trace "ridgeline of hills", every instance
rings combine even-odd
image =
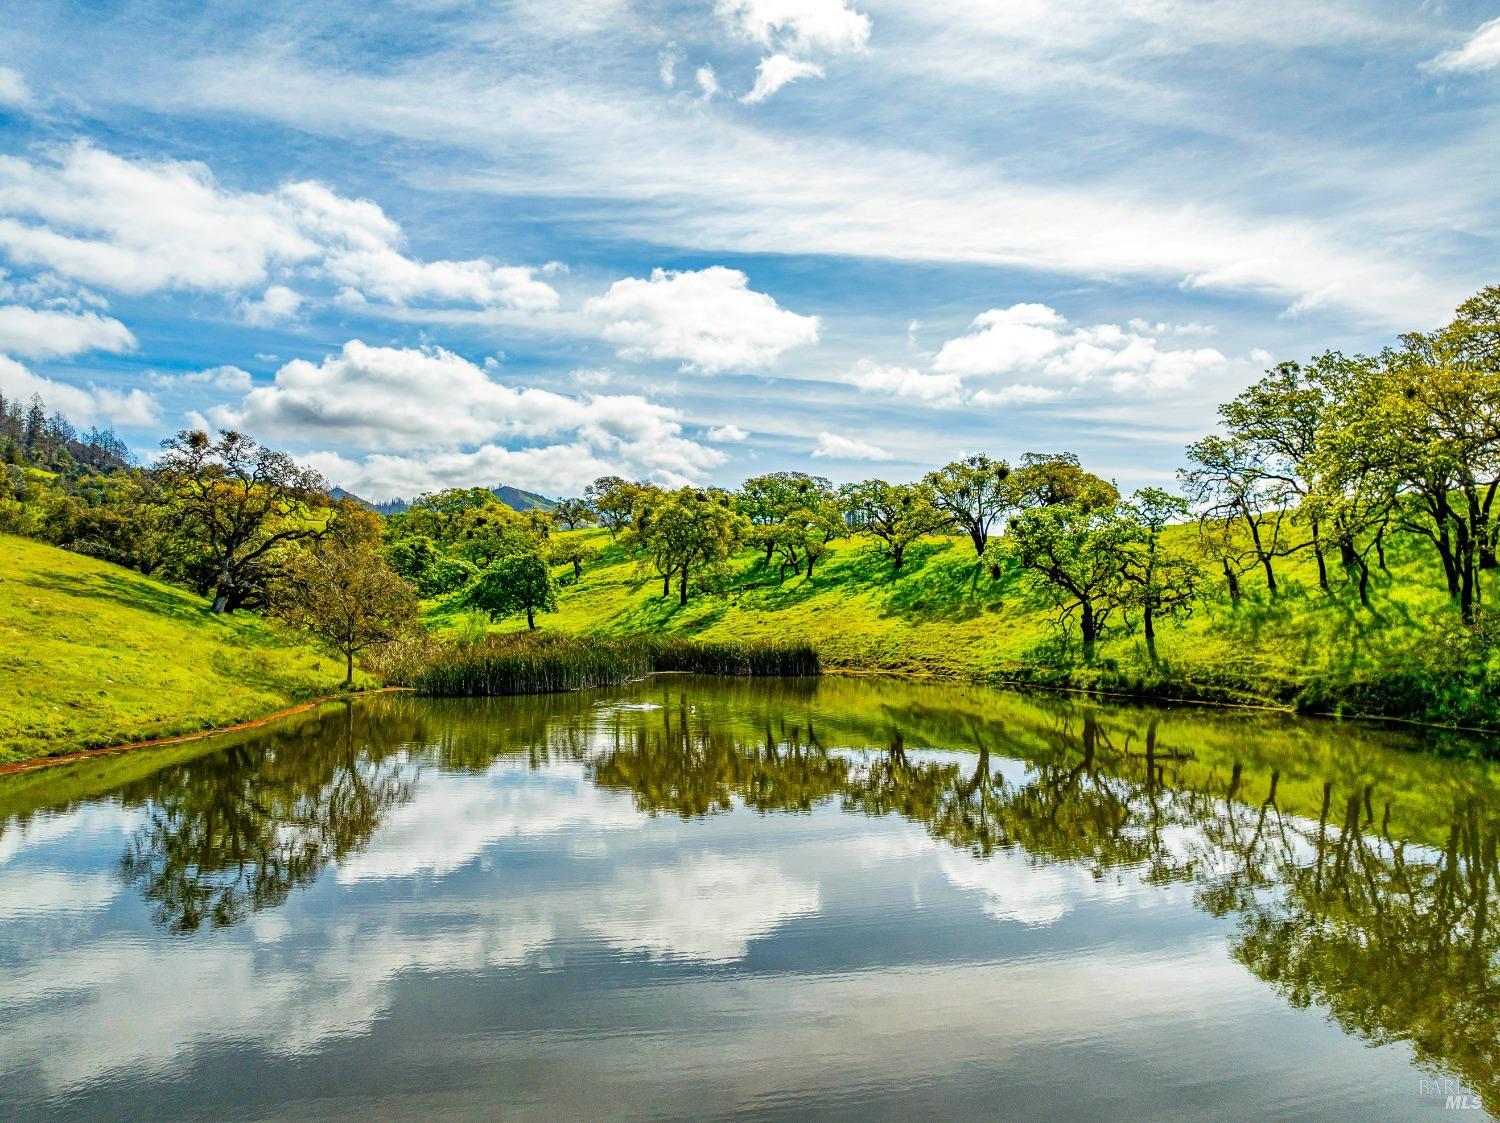
[[[518,512],[536,509],[546,511],[557,508],[558,502],[541,495],[506,485],[497,485],[489,489],[499,500]],[[405,512],[409,506],[409,501],[401,498],[379,501],[371,501],[339,487],[330,488],[329,494],[334,500],[349,499],[377,513],[386,516]]]

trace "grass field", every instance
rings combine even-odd
[[[0,763],[104,745],[189,732],[248,720],[338,688],[344,675],[341,661],[327,657],[250,613],[214,618],[199,597],[123,568],[21,538],[0,536]]]
[[[1069,649],[1059,640],[1055,611],[1026,590],[1019,573],[995,581],[977,564],[968,539],[936,538],[914,545],[900,573],[865,539],[837,541],[812,578],[779,574],[749,551],[738,559],[730,589],[722,596],[696,596],[684,607],[661,595],[661,580],[641,571],[602,530],[577,531],[602,551],[580,580],[563,587],[559,612],[538,618],[541,627],[577,633],[666,632],[711,640],[766,639],[811,641],[832,668],[944,675],[1119,690],[1139,694],[1298,706],[1306,710],[1384,713],[1442,722],[1485,722],[1500,713],[1490,684],[1500,682],[1500,665],[1473,642],[1439,584],[1437,562],[1413,539],[1396,539],[1387,549],[1391,574],[1376,572],[1370,609],[1360,605],[1355,589],[1338,585],[1331,596],[1320,593],[1311,554],[1280,562],[1281,594],[1273,601],[1253,573],[1245,578],[1246,597],[1236,606],[1225,597],[1202,606],[1184,623],[1158,625],[1159,664],[1148,661],[1141,636],[1122,626],[1099,645],[1096,664],[1082,667],[1076,643]],[[428,620],[441,628],[461,626],[464,616],[452,602],[429,605]],[[526,627],[521,619],[495,625],[505,631]],[[1485,575],[1487,597],[1496,593],[1494,573]],[[571,571],[563,566],[557,574],[571,583]],[[1183,526],[1168,534],[1195,533]]]

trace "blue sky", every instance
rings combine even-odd
[[[1275,360],[1382,346],[1399,331],[1435,327],[1462,297],[1500,278],[1500,19],[1479,3],[1243,3],[1182,0],[703,0],[526,0],[489,4],[414,0],[395,4],[0,4],[0,392],[42,395],[83,424],[113,424],[143,456],[180,426],[232,424],[315,463],[333,482],[374,498],[483,482],[566,495],[604,470],[661,480],[729,483],[774,468],[908,479],[961,453],[1072,449],[1127,488],[1172,478],[1184,444],[1212,426],[1215,408]]]

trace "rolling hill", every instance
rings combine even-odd
[[[343,677],[342,665],[269,622],[247,613],[216,617],[190,592],[146,578],[137,572],[22,538],[0,536],[0,763],[235,724],[337,689]]]

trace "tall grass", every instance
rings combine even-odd
[[[810,645],[752,641],[703,643],[680,637],[642,636],[599,638],[523,633],[518,635],[490,636],[476,642],[456,641],[429,646],[397,673],[399,680],[424,695],[471,696],[548,693],[615,685],[652,673],[669,671],[742,676],[798,676],[819,674],[818,654]]]

